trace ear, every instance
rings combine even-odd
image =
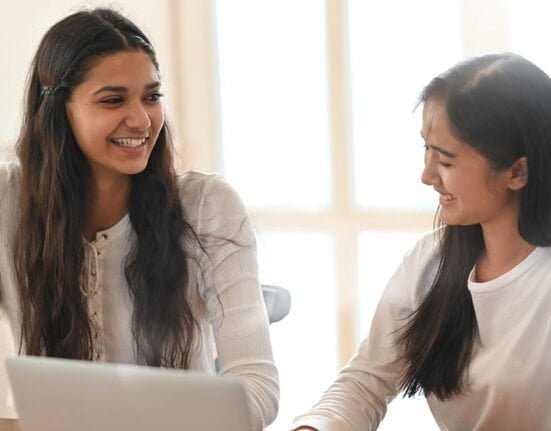
[[[524,156],[516,160],[513,164],[510,169],[511,174],[509,180],[508,185],[511,190],[519,190],[523,188],[528,182],[528,163],[527,158]]]

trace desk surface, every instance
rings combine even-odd
[[[18,422],[17,420],[9,419],[0,419],[0,431],[19,431]]]

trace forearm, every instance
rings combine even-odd
[[[274,421],[278,411],[279,399],[279,386],[277,370],[272,362],[268,361],[257,361],[248,360],[238,364],[229,364],[229,368],[226,366],[221,370],[223,375],[227,377],[235,377],[241,381],[246,391],[249,409],[254,425],[254,429],[262,429]]]
[[[317,431],[338,431],[375,430],[383,418],[386,411],[386,402],[395,395],[395,388],[391,385],[363,369],[354,368],[358,365],[353,362],[341,372],[338,378],[329,388],[314,407],[304,415],[297,417],[293,423],[294,427],[302,427],[311,428]]]

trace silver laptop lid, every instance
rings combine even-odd
[[[128,365],[95,363],[91,362],[37,357],[12,357],[5,361],[23,431],[120,431],[124,430],[141,431],[180,431],[184,430],[201,431],[223,430],[232,431],[250,431],[249,419],[244,388],[236,380],[183,371]]]

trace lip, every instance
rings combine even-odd
[[[149,135],[141,136],[130,136],[126,135],[128,136],[121,136],[111,137],[110,136],[109,141],[122,140],[148,140],[150,136]]]
[[[452,204],[456,202],[456,197],[450,193],[435,188],[435,191],[440,195],[439,202],[441,206],[447,206]],[[446,197],[450,197],[449,196],[453,197],[451,199],[447,199]]]
[[[118,136],[110,137],[109,140],[113,140],[130,139],[145,139],[149,138],[149,135],[131,136],[133,135],[125,135],[123,136]]]
[[[441,206],[447,206],[451,205],[455,203],[456,199],[454,198],[450,200],[445,199],[442,195],[441,195],[439,199],[439,202]]]
[[[150,141],[149,136],[133,137],[125,136],[123,137],[109,138],[108,140],[110,144],[111,144],[120,152],[129,155],[140,155],[145,152],[148,145]],[[113,140],[122,140],[124,139],[131,139],[133,140],[144,139],[143,143],[135,147],[131,147],[127,146],[119,145],[113,142]]]

